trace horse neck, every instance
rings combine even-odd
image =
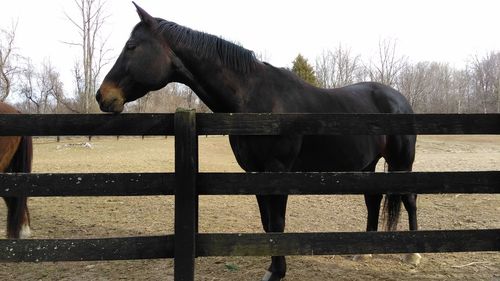
[[[241,105],[244,103],[246,91],[244,89],[245,82],[251,74],[244,74],[234,69],[219,62],[214,63],[211,59],[204,58],[199,56],[191,49],[185,47],[172,51],[175,53],[174,64],[177,70],[175,82],[179,82],[189,86],[206,105],[214,112],[241,112]]]

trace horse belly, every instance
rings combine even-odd
[[[315,171],[319,172],[324,171],[360,171],[362,170],[381,157],[381,146],[382,138],[375,136],[354,136],[350,137],[332,136],[305,136],[303,140],[302,146],[293,169],[295,171]]]
[[[232,149],[237,161],[242,169],[249,172],[278,171],[290,171],[301,148],[302,136],[231,136],[229,138]]]

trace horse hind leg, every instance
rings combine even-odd
[[[407,194],[402,196],[402,201],[408,214],[409,226],[410,231],[418,231],[417,216],[417,194]],[[413,253],[406,255],[405,260],[406,262],[415,266],[419,265],[422,257],[419,253]]]
[[[380,210],[380,206],[383,195],[381,194],[364,194],[365,203],[367,210],[367,222],[366,231],[377,231],[378,229],[379,218]],[[369,172],[374,172],[379,159],[377,159],[365,169],[362,171]]]
[[[22,239],[26,239],[31,237],[32,233],[31,234],[30,216],[27,202],[29,198],[25,197],[18,198],[19,199],[22,211],[21,209],[20,213],[22,214],[21,225],[19,233],[19,238]]]
[[[365,203],[367,210],[367,221],[366,230],[367,232],[374,231],[378,230],[379,217],[380,211],[380,206],[383,195],[381,194],[364,194]],[[354,255],[352,259],[356,261],[365,260],[372,258],[372,254],[364,254],[362,255]],[[362,171],[374,172],[379,159],[377,159],[365,169]]]
[[[366,230],[367,232],[374,231],[378,231],[379,216],[380,210],[380,206],[383,196],[382,194],[365,194],[364,196],[367,209],[367,221]],[[371,254],[364,254],[360,255],[354,255],[351,260],[358,261],[362,261],[367,260],[372,258],[374,256]]]
[[[29,211],[27,203],[28,199],[27,197],[11,197],[7,198],[4,198],[8,208],[7,231],[7,236],[10,238],[29,238],[31,235]],[[6,171],[13,172],[30,173],[32,168],[32,159],[33,149],[32,138],[24,136],[20,138],[19,144],[15,153],[11,159]]]
[[[14,239],[25,239],[31,236],[29,213],[27,205],[27,197],[4,197],[4,200],[7,206],[7,238]]]

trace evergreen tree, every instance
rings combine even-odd
[[[298,54],[298,55],[293,62],[292,72],[296,74],[305,81],[312,85],[317,86],[318,86],[318,82],[314,72],[313,68],[304,57],[300,54]]]

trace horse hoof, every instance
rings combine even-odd
[[[362,255],[354,255],[352,258],[353,261],[365,261],[371,259],[373,257],[372,254],[366,254]]]
[[[418,253],[414,253],[406,255],[405,260],[405,262],[414,266],[418,266],[420,263],[422,258],[420,254]]]
[[[20,230],[19,234],[19,238],[22,239],[26,239],[31,237],[31,230],[29,226],[27,225],[23,225]]]
[[[265,275],[263,276],[262,281],[279,281],[282,279],[271,272],[270,271],[266,271]]]

